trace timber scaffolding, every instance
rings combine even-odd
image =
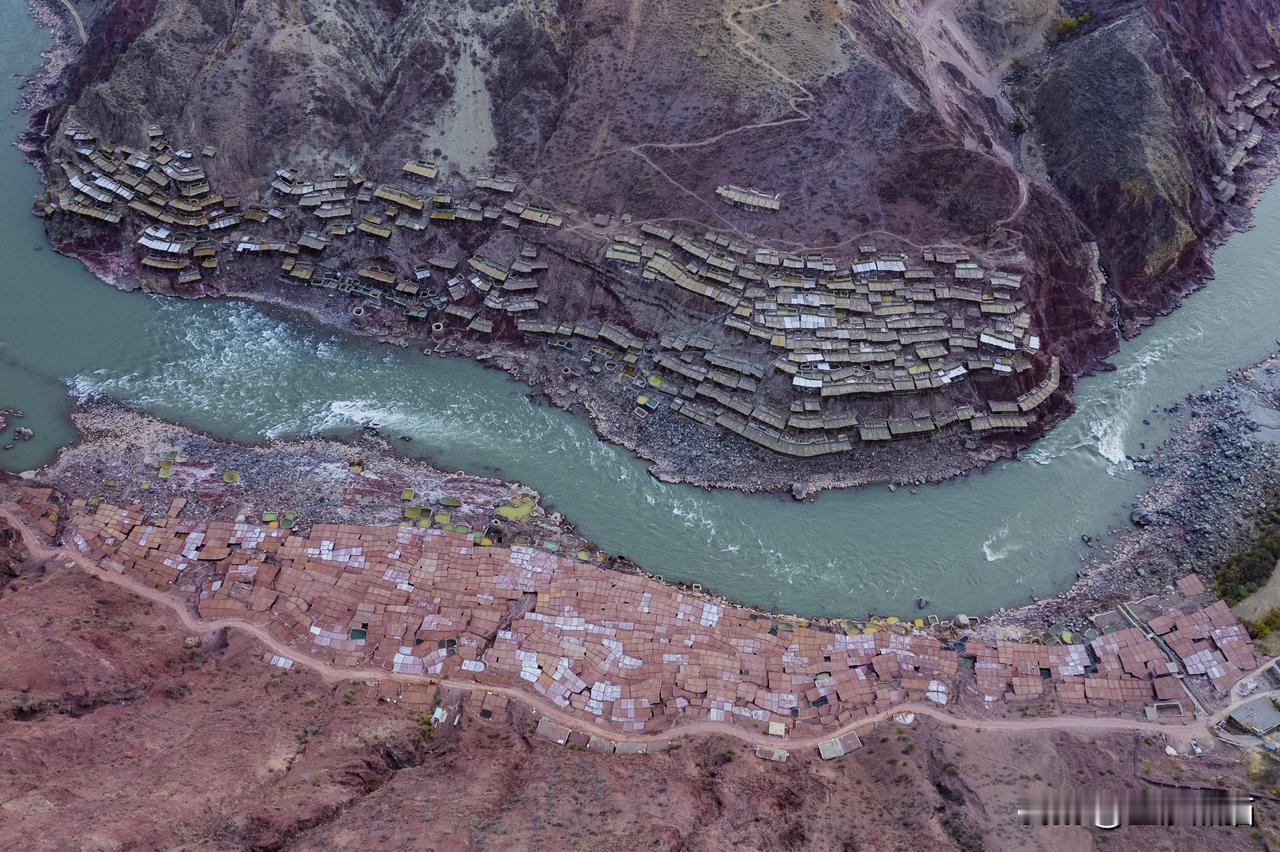
[[[364,175],[338,172],[320,180],[308,177],[295,167],[276,169],[264,203],[245,206],[212,190],[203,166],[195,164],[192,151],[172,148],[159,125],[144,128],[149,145],[142,150],[100,141],[96,134],[70,119],[65,135],[69,153],[58,160],[66,179],[66,191],[42,195],[36,211],[42,214],[69,213],[119,227],[130,214],[140,218],[144,226],[138,240],[140,265],[155,271],[177,273],[179,283],[191,283],[202,278],[198,269],[217,270],[220,251],[244,258],[282,253],[281,278],[373,300],[421,320],[470,293],[465,280],[457,276],[446,285],[431,281],[430,267],[452,271],[461,259],[436,256],[414,265],[410,274],[369,265],[346,272],[296,257],[301,250],[320,255],[334,242],[357,236],[373,244],[392,241],[397,231],[421,232],[429,225],[449,227],[456,221],[499,223],[514,229],[524,225],[555,229],[564,222],[554,211],[510,198],[504,207],[472,200],[458,201],[442,190],[426,196],[398,184],[370,182]],[[485,266],[470,278],[474,289],[486,294],[483,307],[511,315],[536,311],[545,301],[533,276],[547,267],[532,246],[525,246],[518,258]],[[297,222],[290,209],[316,218],[293,240],[252,234],[254,226]],[[440,171],[433,162],[409,159],[400,173],[417,184],[434,180]],[[514,178],[495,175],[475,180],[475,190],[513,196],[518,188]],[[454,304],[455,314],[465,314],[471,331],[486,334],[494,329],[494,318],[476,317],[479,311]],[[205,160],[216,158],[217,149],[207,145],[199,149]]]
[[[69,122],[61,165],[67,181],[65,192],[45,195],[45,214],[61,211],[115,225],[135,216],[151,231],[138,239],[142,265],[179,275],[179,281],[199,280],[199,270],[217,271],[220,251],[242,258],[279,253],[281,279],[363,297],[445,328],[492,335],[506,317],[520,334],[546,335],[557,347],[578,336],[646,392],[635,404],[638,417],[666,408],[784,454],[803,457],[846,451],[857,443],[930,436],[950,427],[979,432],[1035,426],[1040,406],[1058,390],[1061,365],[1042,350],[1021,294],[1024,259],[1016,256],[989,270],[955,247],[928,247],[910,256],[863,243],[852,257],[786,252],[713,233],[689,234],[649,222],[632,229],[625,214],[590,266],[607,274],[610,266],[638,286],[637,297],[718,320],[724,328],[714,335],[655,335],[643,339],[623,327],[541,317],[546,300],[536,276],[548,267],[527,244],[516,255],[410,258],[406,268],[389,267],[383,243],[410,240],[426,227],[456,228],[459,221],[511,228],[553,229],[564,225],[559,213],[515,197],[516,181],[494,175],[473,182],[481,200],[457,199],[446,186],[426,194],[343,171],[315,180],[292,168],[277,169],[263,202],[246,205],[217,193],[190,151],[172,148],[160,132],[141,150],[99,141],[94,133]],[[1034,389],[1013,399],[982,403],[970,382],[984,373],[1026,387],[1035,375]],[[352,239],[373,249],[346,271],[317,262],[331,244]],[[400,172],[417,182],[432,180],[433,164],[407,160]],[[289,237],[255,235],[252,229],[279,223],[297,230]],[[189,254],[164,248],[168,242],[192,247]],[[672,298],[681,293],[694,294],[682,304]]]
[[[931,435],[954,425],[975,432],[1025,429],[1036,424],[1037,409],[1059,389],[1061,362],[1044,354],[1021,295],[1023,259],[1014,257],[1004,268],[984,269],[962,249],[930,246],[914,257],[862,244],[853,260],[783,252],[708,233],[698,237],[646,222],[637,237],[615,236],[603,259],[625,268],[643,264],[641,279],[698,295],[719,306],[728,341],[663,335],[648,364],[662,380],[660,390],[672,397],[668,407],[698,422],[731,431],[776,452],[801,457],[848,451],[855,441],[874,442]],[[1012,400],[939,402],[939,391],[962,389],[975,374],[1012,375],[1038,371],[1043,378],[1034,389]]]
[[[1214,178],[1215,198],[1222,203],[1230,202],[1237,190],[1237,172],[1248,163],[1264,136],[1264,126],[1275,118],[1280,110],[1280,69],[1271,62],[1263,62],[1255,66],[1252,73],[1228,98],[1217,118],[1218,132],[1223,145],[1223,154],[1218,175]]]
[[[753,189],[744,188],[733,185],[722,185],[715,190],[716,194],[729,203],[749,210],[766,211],[778,211],[780,207],[780,193],[769,193]]]

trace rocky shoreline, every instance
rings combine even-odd
[[[649,462],[651,475],[663,482],[754,493],[789,493],[797,499],[809,499],[824,490],[877,485],[914,486],[945,481],[1018,456],[1075,409],[1068,398],[1052,423],[1035,435],[998,438],[982,445],[956,436],[930,441],[904,441],[866,451],[801,461],[783,458],[727,432],[708,429],[666,410],[641,422],[619,406],[605,380],[581,373],[568,360],[510,341],[483,342],[464,338],[442,344],[400,322],[392,326],[374,322],[362,330],[351,325],[348,308],[307,289],[286,288],[273,279],[241,279],[234,275],[221,277],[218,292],[201,294],[200,298],[232,298],[281,309],[306,318],[336,332],[371,337],[389,345],[472,359],[487,367],[497,369],[530,386],[531,392],[555,406],[587,418],[598,436]],[[1276,160],[1252,175],[1238,195],[1241,203],[1217,232],[1205,241],[1207,257],[1235,231],[1249,228],[1251,207],[1277,174]],[[95,277],[126,292],[142,288],[129,277],[119,257],[87,251],[55,242],[54,249],[80,261]],[[1208,284],[1209,275],[1197,274],[1188,277],[1181,294],[1187,295]],[[1127,327],[1126,336],[1137,335],[1138,326]],[[32,161],[42,165],[38,156],[29,151]]]
[[[387,525],[405,521],[404,508],[420,505],[423,518],[445,511],[452,525],[496,533],[495,540],[555,541],[558,551],[589,554],[594,565],[653,578],[660,576],[624,557],[605,553],[578,533],[570,518],[541,506],[542,494],[520,483],[458,471],[450,473],[425,460],[399,453],[396,446],[374,428],[365,428],[349,439],[314,438],[278,440],[246,445],[132,410],[107,399],[83,403],[71,416],[78,440],[60,450],[50,463],[16,477],[0,471],[0,481],[18,479],[49,484],[71,499],[122,502],[160,516],[183,494],[200,495],[201,502],[191,501],[186,514],[205,519],[243,513],[248,506],[275,506],[297,517],[295,529],[303,533],[315,524]],[[500,530],[489,529],[498,507],[513,507]],[[664,580],[669,585],[686,589],[695,584]],[[351,487],[352,473],[359,475],[359,485]],[[232,483],[223,479],[230,471],[235,473]],[[166,465],[174,466],[171,475],[164,475]]]
[[[800,500],[824,490],[877,484],[912,485],[943,481],[1015,456],[1072,410],[1065,393],[1056,394],[1045,417],[1028,433],[979,440],[952,434],[930,441],[906,441],[887,446],[858,445],[857,450],[819,459],[796,460],[770,452],[727,431],[706,428],[665,409],[639,423],[632,414],[631,397],[588,377],[571,372],[576,365],[556,350],[531,347],[527,342],[511,339],[486,342],[466,339],[450,341],[447,349],[499,369],[535,387],[541,396],[560,408],[585,413],[600,438],[617,444],[651,463],[651,473],[661,481],[752,492],[788,492]],[[438,346],[424,330],[416,332],[398,316],[377,312],[366,329],[353,329],[346,303],[340,310],[301,287],[285,288],[272,276],[244,274],[234,268],[222,272],[208,293],[202,286],[199,295],[225,296],[285,307],[334,329],[373,336],[391,344],[426,349]],[[56,45],[45,54],[45,64],[28,86],[29,100],[38,112],[21,146],[44,175],[48,164],[43,158],[45,126],[59,103],[58,88],[64,85],[63,72],[78,48],[71,29],[53,4],[31,3],[41,23],[52,27]],[[90,244],[71,235],[49,231],[56,250],[80,260],[95,276],[125,291],[141,288],[134,265],[118,251]],[[168,295],[197,296],[172,287]]]
[[[1132,522],[1103,542],[1089,542],[1093,550],[1069,589],[1026,606],[981,614],[979,632],[1003,635],[1057,625],[1083,632],[1090,614],[1119,602],[1168,589],[1178,577],[1197,572],[1209,585],[1213,567],[1250,538],[1252,513],[1265,504],[1267,493],[1280,479],[1280,353],[1252,367],[1236,371],[1220,386],[1163,409],[1176,425],[1171,436],[1147,456],[1131,460],[1136,468],[1151,478],[1151,485],[1133,504]],[[67,495],[87,500],[108,490],[104,482],[115,481],[109,490],[132,489],[132,500],[161,514],[176,489],[196,484],[151,480],[143,492],[135,481],[150,467],[163,464],[164,449],[181,447],[184,454],[209,460],[209,476],[235,464],[245,483],[271,483],[263,492],[243,487],[244,501],[288,504],[309,522],[394,523],[397,494],[414,480],[419,495],[467,494],[457,519],[481,526],[492,514],[494,505],[527,497],[537,504],[541,495],[525,486],[459,473],[447,474],[422,461],[406,457],[375,432],[366,430],[351,441],[320,439],[274,441],[247,448],[102,401],[89,403],[73,416],[82,438],[32,477],[54,484]],[[378,484],[368,501],[335,500],[312,474],[332,470],[336,479],[345,478],[350,464],[360,464]],[[571,519],[536,508],[520,533],[561,540],[568,549],[598,552],[574,531]],[[638,566],[626,559],[600,554],[603,566],[652,576],[653,566]],[[843,619],[813,619],[814,625],[841,623]]]
[[[667,409],[637,422],[631,407],[620,405],[616,388],[607,385],[615,376],[593,379],[581,371],[575,358],[516,339],[482,341],[463,337],[440,343],[423,331],[413,332],[398,315],[364,304],[369,321],[362,329],[351,324],[349,304],[337,305],[315,291],[283,285],[273,278],[222,272],[216,290],[206,289],[198,294],[152,291],[134,279],[124,256],[62,241],[50,234],[53,249],[82,263],[96,278],[124,292],[143,290],[177,298],[229,298],[285,310],[339,333],[367,337],[388,345],[471,359],[531,386],[531,392],[554,406],[587,418],[599,439],[618,445],[650,463],[651,474],[662,482],[753,493],[789,493],[797,499],[808,499],[822,491],[873,485],[914,486],[945,481],[1014,457],[1073,411],[1069,398],[1055,396],[1050,422],[1025,434],[992,437],[983,443],[956,434],[927,441],[903,441],[816,459],[795,460],[769,451],[730,432],[699,425]]]
[[[1253,467],[1242,460],[1236,438],[1241,438],[1249,420],[1237,406],[1235,379],[1217,391],[1188,400],[1191,427],[1175,435],[1143,468],[1156,479],[1140,507],[1158,522],[1120,533],[1114,546],[1096,554],[1080,572],[1081,580],[1065,593],[1025,608],[995,614],[995,623],[1044,623],[1077,617],[1090,605],[1155,587],[1189,568],[1206,569],[1190,560],[1218,557],[1237,542],[1246,513],[1274,473],[1274,456]],[[790,469],[765,469],[779,460],[768,454],[747,458],[744,466],[754,468],[755,482],[729,481],[715,476],[725,457],[742,455],[742,442],[734,436],[722,436],[725,449],[721,456],[696,425],[676,418],[666,446],[687,447],[691,430],[711,450],[702,456],[703,467],[690,470],[685,457],[662,453],[663,444],[626,428],[634,425],[605,395],[594,393],[588,384],[560,382],[554,365],[471,343],[452,350],[538,386],[540,395],[559,407],[584,411],[601,437],[621,445],[653,463],[652,473],[662,481],[767,492],[789,491],[800,500],[823,489],[880,483],[915,484],[946,479],[1000,459],[1015,457],[1019,446],[995,444],[976,452],[931,444],[928,457],[914,444],[894,445],[886,462],[847,473],[827,471],[799,480]],[[233,284],[223,294],[299,311],[330,327],[350,331],[346,312],[332,309],[321,299],[298,299],[272,282],[248,282],[242,289]],[[28,92],[48,95],[75,49],[67,23],[36,1],[37,19],[54,29],[55,43]],[[1202,241],[1206,258],[1236,228],[1247,227],[1251,206],[1275,174],[1275,166],[1249,173],[1220,230]],[[107,258],[71,250],[93,273],[124,290],[136,286],[117,276]],[[1204,488],[1196,482],[1219,483],[1223,470],[1231,471],[1234,495],[1203,501]],[[435,345],[429,338],[383,329],[383,341],[416,348]],[[33,135],[23,145],[39,168],[44,168]],[[1208,281],[1204,273],[1189,275],[1185,293]],[[1163,556],[1155,565],[1146,564],[1155,552]]]
[[[209,290],[186,291],[170,288],[169,296],[226,296],[282,307],[344,332],[370,335],[387,343],[420,349],[444,349],[504,371],[531,386],[551,404],[586,415],[598,435],[650,462],[651,472],[660,481],[751,492],[787,492],[802,500],[823,490],[879,484],[914,485],[943,481],[1018,455],[1073,410],[1067,379],[1048,412],[1030,432],[975,440],[951,434],[928,441],[904,441],[885,446],[859,445],[851,452],[800,461],[775,454],[726,431],[709,429],[665,409],[639,422],[606,379],[581,374],[563,353],[515,339],[451,339],[442,347],[423,330],[415,331],[402,317],[377,310],[367,328],[353,328],[345,299],[341,309],[306,288],[282,286],[276,278],[232,269],[223,271]],[[36,20],[53,31],[54,46],[44,53],[42,66],[27,84],[28,103],[37,111],[20,145],[46,178],[44,152],[48,122],[60,104],[59,89],[66,86],[65,72],[79,49],[73,30],[56,3],[33,0],[30,5]],[[1209,275],[1211,253],[1234,228],[1246,225],[1251,205],[1273,175],[1269,169],[1247,173],[1218,230],[1203,237],[1196,249],[1199,259],[1174,287],[1182,296],[1204,285]],[[53,229],[48,235],[58,251],[80,260],[95,276],[125,291],[141,288],[134,263],[117,249],[102,248]],[[1275,155],[1275,139],[1267,138],[1260,150]],[[1120,323],[1126,336],[1137,332],[1137,324]]]
[[[663,681],[690,694],[682,703],[664,689],[634,714],[603,716],[582,698],[556,702],[567,714],[584,713],[612,733],[660,732],[700,714],[705,702],[699,672],[725,671],[708,677],[758,686],[754,709],[729,721],[747,725],[785,717],[790,733],[831,734],[861,716],[890,710],[862,672],[824,701],[809,690],[830,688],[824,668],[840,653],[909,648],[900,671],[875,664],[878,678],[894,682],[888,702],[929,699],[964,717],[1001,711],[994,701],[1030,698],[1009,684],[1019,674],[997,652],[1001,640],[1013,639],[1033,656],[1045,649],[1040,632],[965,616],[944,620],[808,618],[767,613],[707,594],[698,584],[672,584],[600,552],[574,535],[561,516],[541,510],[535,493],[514,484],[440,471],[394,458],[374,435],[354,445],[321,440],[279,442],[267,447],[242,447],[108,404],[88,407],[75,418],[84,439],[25,482],[0,477],[6,510],[24,512],[42,534],[89,557],[98,566],[154,588],[178,593],[182,609],[207,619],[246,618],[269,630],[277,654],[320,656],[357,674],[384,669],[403,679],[425,674],[552,695],[527,683],[518,651],[544,647],[535,623],[575,632],[598,620],[605,636],[588,638],[586,662],[549,664],[537,653],[541,667],[595,666],[591,643],[618,649],[620,641],[688,648],[688,672],[661,668]],[[1081,683],[1077,663],[1085,648],[1063,635],[1063,647],[1047,651],[1057,677],[1040,706],[1052,712],[1098,712],[1112,701],[1149,701],[1153,688],[1143,673],[1124,672],[1093,647],[1107,671]],[[1251,649],[1217,639],[1231,666],[1196,684],[1203,700],[1220,700],[1256,662]],[[1157,611],[1228,611],[1185,575]],[[794,673],[784,694],[768,691],[765,669],[745,662],[776,654],[770,672],[807,653],[803,675]],[[981,669],[976,680],[944,659],[962,650],[1004,668],[993,685]],[[661,665],[655,652],[634,656],[626,670]],[[409,646],[399,620],[407,615],[421,641]],[[452,635],[463,661],[461,669],[444,643]],[[574,695],[594,681],[585,667]],[[631,673],[628,679],[648,682],[648,670]],[[600,569],[632,575],[606,579]],[[1072,617],[1071,632],[1085,637]],[[827,654],[811,660],[813,647]]]
[[[172,499],[186,491],[219,490],[228,484],[226,499],[211,501],[218,510],[234,511],[239,505],[262,504],[286,506],[297,515],[299,530],[316,523],[392,523],[404,519],[399,510],[409,501],[447,501],[456,522],[484,526],[497,506],[529,501],[519,526],[524,534],[561,538],[574,549],[587,545],[561,514],[542,509],[538,492],[517,483],[439,469],[424,461],[400,455],[376,430],[366,429],[347,441],[317,438],[272,441],[247,446],[134,411],[108,400],[86,402],[71,416],[79,440],[61,449],[53,461],[24,477],[53,483],[67,496],[87,500],[96,497],[125,500],[150,512],[163,513]],[[362,477],[362,487],[344,493],[353,470]],[[182,459],[172,476],[163,475],[164,467]],[[232,470],[235,474],[233,483],[223,479]],[[415,493],[409,500],[403,498],[407,488]]]
[[[221,274],[213,291],[167,293],[181,297],[229,297],[281,308],[302,315],[332,330],[375,338],[388,344],[468,357],[530,385],[539,396],[555,406],[586,416],[598,436],[648,461],[652,475],[663,482],[764,493],[789,493],[797,499],[808,499],[823,490],[874,485],[915,486],[944,481],[1019,455],[1074,409],[1069,397],[1058,395],[1051,418],[1031,434],[991,438],[983,443],[951,434],[931,441],[903,441],[816,459],[798,460],[782,457],[728,432],[697,425],[667,408],[639,422],[628,407],[620,406],[617,389],[608,382],[615,377],[593,377],[578,370],[572,358],[516,340],[482,341],[464,338],[440,344],[389,312],[372,311],[372,321],[363,329],[353,327],[346,299],[341,306],[309,289],[283,286],[275,278],[241,274],[233,269]],[[49,235],[56,250],[81,261],[97,278],[125,291],[141,289],[123,255]],[[1232,219],[1205,241],[1204,254],[1209,256],[1234,228],[1247,226],[1249,209],[1274,173],[1268,171],[1250,177]],[[58,33],[60,48],[51,49],[43,78],[30,91],[43,88],[47,96],[57,76],[53,65],[66,63],[66,27]],[[39,132],[33,127],[22,145],[29,158],[44,172]],[[1189,274],[1181,292],[1188,293],[1207,283],[1205,274]]]
[[[1249,541],[1254,513],[1267,504],[1269,492],[1280,482],[1280,353],[1253,366],[1234,371],[1220,387],[1190,396],[1162,411],[1176,422],[1173,434],[1148,456],[1132,460],[1136,468],[1151,478],[1151,485],[1133,504],[1129,524],[1104,543],[1098,543],[1078,573],[1078,580],[1064,592],[1022,608],[997,612],[991,618],[993,623],[1044,626],[1055,623],[1083,624],[1086,614],[1120,601],[1163,590],[1187,573],[1196,573],[1210,586],[1215,566]]]

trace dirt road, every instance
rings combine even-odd
[[[41,560],[60,560],[79,567],[97,578],[172,610],[185,628],[196,634],[206,634],[227,628],[247,632],[272,653],[295,661],[296,665],[310,670],[327,683],[364,680],[429,684],[462,691],[501,694],[564,726],[616,742],[639,743],[665,743],[675,739],[708,735],[726,736],[751,745],[766,745],[791,749],[816,748],[819,743],[852,732],[860,732],[901,713],[913,713],[969,730],[999,732],[1061,731],[1088,734],[1104,731],[1128,731],[1169,735],[1182,739],[1209,736],[1214,727],[1238,704],[1257,698],[1257,694],[1240,699],[1209,717],[1198,719],[1188,724],[1154,722],[1120,717],[1052,717],[1005,719],[982,719],[957,716],[933,704],[910,702],[853,722],[833,732],[812,736],[779,738],[719,722],[691,721],[669,731],[637,734],[620,733],[565,712],[537,696],[509,687],[479,684],[470,681],[395,673],[373,668],[337,668],[286,645],[258,625],[239,619],[201,619],[175,597],[99,566],[73,548],[46,546],[12,507],[0,506],[0,516],[19,532],[32,555]],[[1277,660],[1272,659],[1240,680],[1256,677]]]
[[[811,114],[800,105],[814,101],[814,95],[798,81],[748,48],[758,42],[755,37],[735,20],[736,16],[759,11],[780,5],[781,0],[769,0],[758,5],[731,10],[727,8],[722,13],[724,24],[738,36],[733,47],[749,61],[757,63],[782,82],[796,89],[797,93],[788,98],[789,107],[796,114],[788,117],[749,123],[731,128],[699,140],[683,142],[644,142],[622,149],[643,161],[663,178],[685,194],[699,201],[718,222],[739,236],[749,239],[747,235],[731,222],[718,214],[715,201],[704,198],[677,180],[660,166],[648,155],[647,151],[674,151],[703,147],[715,144],[731,136],[751,131],[811,121]],[[603,136],[592,148],[588,159],[599,157]],[[626,48],[628,57],[634,46],[634,36],[632,31]],[[632,16],[638,15],[639,3],[632,3]],[[604,152],[609,154],[616,153],[619,148]]]
[[[70,0],[60,0],[69,13],[77,30],[81,43],[86,45],[87,41],[87,33],[82,20],[77,10]]]

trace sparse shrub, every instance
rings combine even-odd
[[[1280,609],[1272,609],[1260,618],[1253,621],[1242,619],[1242,623],[1252,638],[1258,639],[1280,630]]]
[[[412,716],[415,726],[415,732],[422,742],[427,743],[431,742],[434,737],[435,724],[430,714],[423,712],[418,712]]]
[[[947,775],[953,777],[959,775],[959,768],[953,763],[947,762],[943,767],[943,772]]]
[[[982,834],[972,826],[967,823],[959,812],[952,810],[943,817],[943,828],[953,841],[957,847],[965,852],[982,852],[984,847]]]
[[[1214,584],[1215,592],[1232,606],[1267,583],[1280,557],[1280,499],[1273,489],[1267,496],[1267,507],[1259,515],[1256,522],[1256,537],[1251,545],[1219,565],[1215,573]],[[1268,622],[1271,626],[1260,635],[1280,627],[1280,615],[1276,621]],[[1274,614],[1270,613],[1258,622],[1261,628]]]
[[[1091,14],[1087,11],[1075,16],[1064,16],[1057,19],[1051,29],[1051,41],[1062,42],[1069,40],[1079,34],[1080,30],[1090,21]]]

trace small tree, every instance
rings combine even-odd
[[[415,724],[415,731],[422,742],[427,743],[433,741],[435,724],[431,715],[425,712],[418,712],[412,717]]]

